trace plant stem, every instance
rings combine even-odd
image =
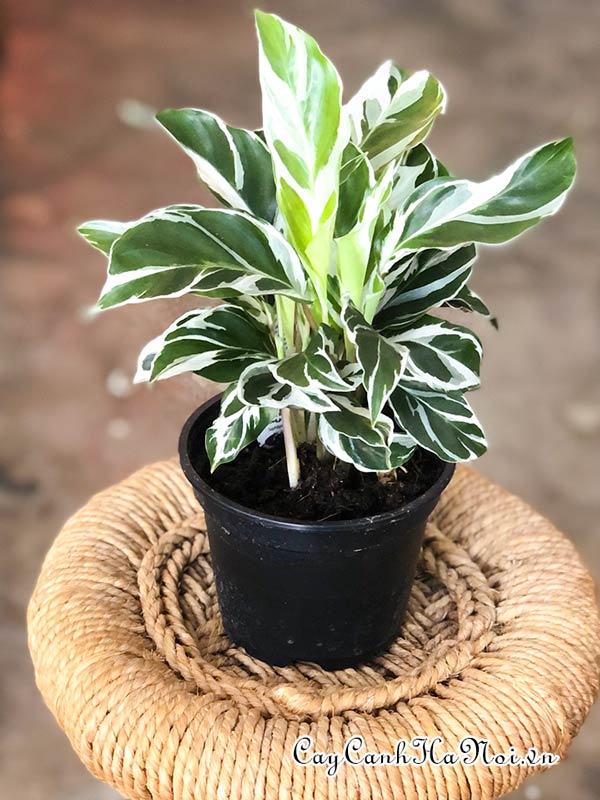
[[[306,424],[304,416],[304,411],[300,409],[292,409],[291,416],[293,429],[296,443],[306,442],[307,438],[306,429]]]
[[[315,444],[317,437],[317,420],[315,412],[310,412],[308,416],[307,434],[306,438],[308,443]]]
[[[283,431],[288,477],[290,488],[294,488],[298,485],[300,472],[300,467],[296,449],[296,444],[292,427],[291,410],[288,408],[283,408],[281,412]]]

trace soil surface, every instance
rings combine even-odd
[[[282,435],[276,435],[261,447],[255,442],[243,450],[235,461],[218,467],[210,479],[210,484],[221,493],[244,506],[272,515],[291,519],[315,521],[354,519],[373,515],[398,508],[421,494],[435,482],[442,469],[441,461],[427,451],[418,449],[405,465],[396,471],[396,478],[381,482],[375,473],[364,473],[337,459],[318,461],[314,445],[302,444],[298,450],[302,478],[298,486],[293,489],[289,487],[283,439]]]

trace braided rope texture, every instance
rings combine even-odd
[[[464,735],[488,739],[493,752],[537,750],[565,754],[596,697],[599,677],[600,625],[593,583],[571,543],[548,522],[515,497],[470,470],[460,466],[427,527],[421,561],[402,634],[387,653],[357,668],[329,672],[308,663],[283,668],[267,666],[231,644],[222,632],[202,513],[175,460],[152,465],[96,496],[67,522],[46,558],[28,610],[29,642],[40,692],[89,771],[131,800],[393,800],[494,798],[512,790],[539,767],[483,765],[363,766],[342,765],[333,779],[321,767],[296,765],[291,754],[297,736],[312,735],[315,750],[340,752],[350,736],[362,735],[369,751],[392,752],[398,739],[442,735],[445,750],[454,750]]]

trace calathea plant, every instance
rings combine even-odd
[[[270,424],[281,417],[291,487],[299,482],[298,443],[314,442],[320,458],[334,456],[364,471],[387,473],[403,466],[418,445],[453,463],[478,457],[486,450],[485,434],[464,395],[478,387],[482,346],[473,331],[435,316],[438,309],[452,307],[490,316],[487,307],[469,286],[478,244],[505,243],[558,210],[574,178],[575,164],[571,139],[550,142],[526,154],[500,174],[479,183],[454,177],[423,143],[447,101],[443,87],[428,71],[409,73],[386,61],[344,105],[339,74],[310,36],[273,15],[257,12],[264,127],[256,132],[232,127],[210,112],[188,108],[159,112],[158,121],[192,159],[200,177],[225,208],[211,209],[196,205],[176,205],[156,210],[131,223],[92,221],[81,226],[80,233],[108,257],[108,277],[98,302],[100,309],[185,294],[222,300],[221,304],[187,312],[142,350],[136,379],[154,381],[188,371],[226,385],[218,417],[206,435],[206,448],[213,468],[232,460]]]

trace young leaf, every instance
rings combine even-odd
[[[391,469],[390,451],[389,444],[392,437],[393,427],[391,420],[381,414],[374,426],[366,409],[353,403],[348,397],[333,397],[337,408],[333,411],[324,413],[319,416],[319,436],[326,449],[334,456],[353,465],[360,471],[387,471]]]
[[[164,333],[146,345],[139,356],[136,383],[168,378],[186,372],[192,372],[214,381],[225,383],[235,380],[247,366],[274,356],[275,348],[269,329],[257,321],[238,305],[226,304],[214,308],[210,308],[188,312],[175,321]]]
[[[432,247],[449,248],[468,242],[499,244],[515,237],[559,209],[574,179],[576,169],[572,140],[568,138],[544,145],[523,156],[501,174],[481,183],[447,178],[441,178],[426,183],[417,188],[409,200],[404,215],[397,220],[398,242],[396,249],[413,250]]]
[[[336,214],[340,162],[343,149],[347,141],[345,119],[341,115],[341,81],[335,68],[323,54],[312,37],[274,15],[256,11],[256,20],[259,42],[259,69],[263,100],[263,116],[264,132],[273,161],[278,203],[289,239],[305,260],[320,300],[323,319],[327,321],[326,291],[332,238]]]
[[[455,462],[468,461],[480,456],[487,450],[487,443],[479,422],[466,400],[459,393],[439,392],[423,389],[406,390],[403,385],[392,394],[389,404],[399,425],[424,448],[434,453],[444,461]]]
[[[371,423],[375,424],[390,395],[399,383],[407,363],[408,349],[387,339],[366,323],[365,318],[347,301],[342,312],[342,320],[349,338],[356,350],[356,358],[362,369],[362,381],[366,391]]]
[[[379,178],[373,179],[373,183],[365,192],[355,225],[348,233],[336,240],[337,256],[337,270],[341,287],[347,292],[356,306],[362,309],[363,305],[363,290],[368,271],[372,242],[377,222],[381,213],[381,209],[390,191],[393,167],[382,172]]]
[[[403,210],[413,191],[420,185],[430,180],[448,176],[448,170],[431,152],[423,143],[408,152],[405,159],[400,160],[395,166],[392,183],[392,189],[386,205],[389,212]]]
[[[425,70],[411,74],[396,67],[391,61],[386,61],[346,105],[351,123],[351,140],[366,153],[377,171],[399,158],[407,150],[422,142],[429,132],[438,114],[444,111],[446,98],[443,86]]]
[[[213,471],[221,464],[229,462],[236,458],[240,451],[258,437],[274,419],[275,413],[269,409],[244,405],[237,396],[235,383],[224,392],[221,402],[220,414],[206,432],[205,439],[206,451]]]
[[[157,115],[157,120],[193,160],[199,175],[219,200],[231,208],[247,211],[269,222],[274,220],[276,212],[275,186],[272,170],[271,156],[262,138],[254,132],[226,125],[220,118],[209,112],[193,108],[165,109]]]
[[[439,307],[458,294],[465,285],[471,274],[473,264],[477,256],[475,245],[470,244],[452,251],[434,250],[425,250],[418,253],[409,267],[402,268],[396,277],[388,281],[381,307],[374,320],[375,327],[389,332],[402,329],[434,308]]]
[[[157,211],[130,227],[111,247],[108,277],[97,305],[103,309],[128,303],[169,296],[174,297],[190,292],[209,296],[232,297],[240,294],[255,295],[281,293],[302,300],[311,298],[304,271],[298,256],[284,238],[273,226],[239,211],[205,209],[198,206],[173,206]]]
[[[375,181],[372,167],[366,155],[354,144],[349,142],[344,149],[340,168],[339,183],[339,196],[334,235],[339,238],[349,233],[358,221],[360,211],[363,204],[363,199]]]
[[[423,316],[418,323],[402,332],[389,336],[388,341],[399,347],[405,348],[408,352],[405,371],[402,376],[402,385],[408,387],[423,384],[436,391],[464,391],[478,387],[480,383],[479,376],[482,348],[480,340],[473,332],[466,328],[429,316]],[[383,335],[389,335],[386,329]]]

